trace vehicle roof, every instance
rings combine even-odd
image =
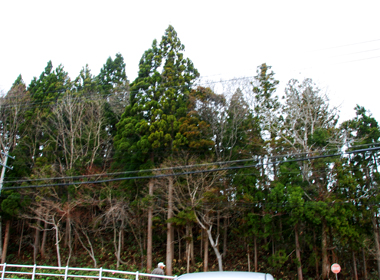
[[[263,280],[274,280],[273,276],[269,274],[265,273],[253,272],[231,271],[219,271],[215,272],[200,272],[184,274],[178,277],[177,279],[180,280],[200,280],[204,279],[211,280],[225,280],[230,279]]]

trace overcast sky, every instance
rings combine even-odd
[[[311,78],[328,93],[332,105],[340,107],[342,121],[355,117],[354,106],[358,104],[371,111],[374,117],[380,122],[380,111],[378,107],[380,92],[380,1],[336,1],[292,1],[288,0],[270,1],[206,1],[167,1],[163,0],[149,1],[89,1],[85,0],[65,1],[14,1],[0,0],[0,90],[7,91],[20,73],[28,86],[34,76],[38,77],[44,69],[48,61],[52,60],[54,68],[61,64],[73,80],[87,63],[93,74],[97,75],[109,56],[114,57],[119,51],[125,60],[128,79],[133,81],[137,74],[139,61],[144,51],[148,49],[154,39],[160,40],[169,24],[173,25],[186,49],[185,55],[191,59],[201,75],[212,79],[254,76],[258,65],[265,62],[270,65],[280,83],[279,95],[290,78],[302,80],[306,77]]]

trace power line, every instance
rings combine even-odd
[[[17,189],[32,188],[53,187],[60,186],[79,185],[88,184],[93,184],[106,183],[116,181],[134,180],[139,179],[144,179],[161,178],[179,176],[194,174],[208,173],[231,170],[235,170],[247,168],[252,168],[264,165],[276,164],[280,164],[288,162],[294,162],[325,158],[329,157],[333,157],[340,156],[344,154],[348,154],[379,150],[380,150],[380,147],[370,148],[352,151],[341,153],[337,153],[326,155],[315,156],[298,159],[282,160],[284,161],[272,162],[241,166],[232,166],[220,168],[205,170],[200,170],[185,172],[167,174],[163,174],[142,176],[125,177],[119,178],[114,178],[102,180],[93,181],[73,182],[59,183],[39,185],[20,186],[16,187],[9,187],[3,189],[5,190]]]
[[[380,41],[380,39],[376,39],[374,40],[366,41],[353,43],[344,45],[329,47],[315,50],[311,51],[314,52],[326,50],[338,48],[341,48],[349,46],[357,45],[373,42]]]
[[[290,153],[278,155],[270,156],[266,156],[264,155],[253,158],[241,159],[237,160],[221,161],[213,162],[198,164],[194,164],[181,166],[177,166],[164,168],[157,168],[140,170],[126,171],[117,172],[109,173],[105,173],[86,175],[55,177],[46,178],[28,179],[6,181],[3,183],[16,183],[31,182],[53,180],[69,180],[87,178],[98,177],[113,176],[138,173],[142,172],[146,173],[153,172],[158,172],[171,170],[188,169],[216,165],[224,165],[240,163],[249,162],[256,162],[260,160],[265,160],[269,161],[273,159],[286,158],[298,156],[303,156],[309,154],[308,152],[303,152],[299,153]],[[376,143],[357,145],[347,148],[349,149],[369,146],[373,146],[380,145],[380,142],[374,142]],[[319,152],[328,152],[338,150],[336,149],[327,149]]]
[[[376,48],[378,49],[374,49],[362,51],[354,52],[345,54],[335,55],[337,56],[333,56],[330,58],[345,56],[354,54],[365,53],[375,51],[380,50],[380,48]]]

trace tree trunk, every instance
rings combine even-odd
[[[187,273],[190,273],[190,249],[191,251],[190,246],[190,235],[189,224],[186,224],[186,255],[187,271],[186,269]]]
[[[68,227],[69,228],[67,232],[68,232],[69,236],[68,234],[68,242],[69,254],[67,260],[66,265],[69,266],[69,264],[72,254],[72,235],[71,224],[71,220],[69,217],[67,220],[69,224]]]
[[[377,261],[377,267],[379,278],[380,276],[380,250],[379,237],[377,223],[377,219],[376,214],[375,212],[372,216],[372,221],[374,238],[375,252],[375,257]]]
[[[254,262],[255,272],[259,271],[258,270],[258,257],[257,242],[257,237],[258,236],[254,235]]]
[[[179,229],[177,230],[178,236],[178,260],[181,260],[181,238]]]
[[[192,228],[191,224],[189,228],[190,232],[190,238],[191,236],[190,243],[190,253],[191,263],[193,266],[194,267],[196,263],[195,264],[194,248],[194,241]]]
[[[318,252],[316,244],[316,234],[314,229],[313,231],[313,236],[314,244],[313,244],[315,256],[316,256],[315,265],[316,273],[316,277],[318,280],[319,276],[319,271]]]
[[[123,221],[122,224],[119,230],[118,237],[117,259],[117,264],[116,269],[119,269],[120,264],[121,252],[122,244],[123,228]]]
[[[227,252],[227,236],[228,238],[227,234],[228,220],[228,219],[226,216],[224,219],[224,224],[223,229],[224,227],[223,238],[223,256],[225,259]]]
[[[167,225],[167,236],[166,257],[166,274],[170,276],[172,275],[172,270],[173,250],[173,246],[174,242],[173,241],[173,237],[172,222],[168,222]],[[173,178],[169,176],[168,181],[169,181],[168,188],[168,214],[167,219],[169,220],[174,217],[173,216]]]
[[[148,216],[147,235],[147,271],[148,273],[151,272],[152,268],[152,231],[153,211],[153,207],[151,204],[148,209]],[[149,184],[149,196],[153,196],[154,181],[150,179]]]
[[[298,228],[298,224],[296,224],[295,227],[295,233],[296,257],[298,262],[297,264],[297,268],[298,280],[303,280],[302,267],[301,259],[300,246],[299,241]]]
[[[323,218],[322,220],[322,240],[321,244],[322,258],[322,279],[328,279],[329,275],[329,267],[327,251],[327,229],[326,222]]]
[[[21,253],[22,242],[23,238],[24,230],[24,225],[25,221],[23,219],[22,224],[22,228],[20,240],[19,244],[18,257],[20,257]]]
[[[56,246],[57,258],[58,266],[61,267],[61,259],[60,254],[59,237],[59,229],[57,223],[55,226],[55,232],[56,242]]]
[[[218,237],[220,234],[220,211],[217,211],[217,233],[216,233]],[[219,244],[217,244],[218,248],[219,251]]]
[[[204,245],[204,231],[202,228],[201,232],[201,236],[200,249],[200,257],[201,259],[203,255]]]
[[[212,236],[212,231],[211,233],[212,227],[211,225],[207,231],[208,236],[210,244],[214,251],[216,255],[218,261],[218,265],[219,271],[223,271],[223,263],[222,256],[219,251],[218,248],[218,240],[219,236],[217,237],[215,241],[214,240]]]
[[[43,260],[46,256],[45,247],[46,249],[47,233],[47,229],[48,225],[45,221],[44,224],[44,229],[42,237],[41,250],[41,257]]]
[[[364,248],[362,248],[363,264],[363,270],[364,280],[367,280],[368,279],[367,272],[366,259],[365,252]]]
[[[2,235],[2,218],[0,214],[0,255],[2,255],[3,250]]]
[[[186,242],[186,261],[187,267],[186,269],[187,273],[190,273],[190,246],[189,242]]]
[[[37,228],[35,229],[35,233],[34,246],[33,259],[34,263],[37,263],[37,261],[36,261],[38,253],[40,249],[40,230],[41,222],[39,219],[37,222]]]
[[[171,229],[171,235],[172,239],[171,246],[171,250],[172,254],[171,259],[173,260],[175,256],[174,254],[175,250],[175,236],[174,227],[172,224]]]
[[[248,268],[248,272],[252,271],[251,270],[250,265],[250,255],[249,244],[247,244],[247,258]]]
[[[67,248],[69,243],[69,237],[71,229],[70,230],[70,226],[71,220],[70,222],[69,213],[66,219],[66,226],[65,230],[64,243],[64,248]]]
[[[205,238],[203,234],[204,240],[204,266],[203,264],[204,268],[204,272],[207,272],[208,270],[208,252],[209,242],[207,234],[207,232]],[[205,232],[207,231],[205,230],[204,230]]]
[[[2,254],[1,263],[5,263],[6,261],[7,249],[9,241],[10,235],[10,228],[11,222],[12,221],[8,220],[6,222],[5,234],[4,238],[4,242]]]
[[[356,280],[358,280],[358,276],[356,262],[356,258],[355,253],[356,252],[352,251],[353,264],[354,278]]]

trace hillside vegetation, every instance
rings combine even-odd
[[[80,267],[99,267],[149,272],[161,261],[165,262],[168,276],[197,271],[228,270],[258,271],[272,273],[276,279],[335,279],[329,268],[334,263],[341,264],[341,279],[380,279],[379,216],[379,127],[377,121],[361,106],[357,104],[355,118],[339,123],[339,110],[331,107],[327,95],[310,79],[299,81],[292,78],[281,93],[276,91],[279,84],[271,67],[264,63],[258,66],[255,76],[217,82],[203,80],[190,59],[184,56],[184,47],[173,27],[169,26],[160,41],[154,40],[151,46],[141,57],[137,78],[131,83],[126,76],[124,59],[121,54],[108,58],[98,75],[93,75],[87,64],[75,79],[71,79],[60,64],[56,69],[50,60],[42,73],[26,85],[20,74],[11,89],[0,98],[2,164],[7,166],[1,192],[2,263],[9,263]]]

